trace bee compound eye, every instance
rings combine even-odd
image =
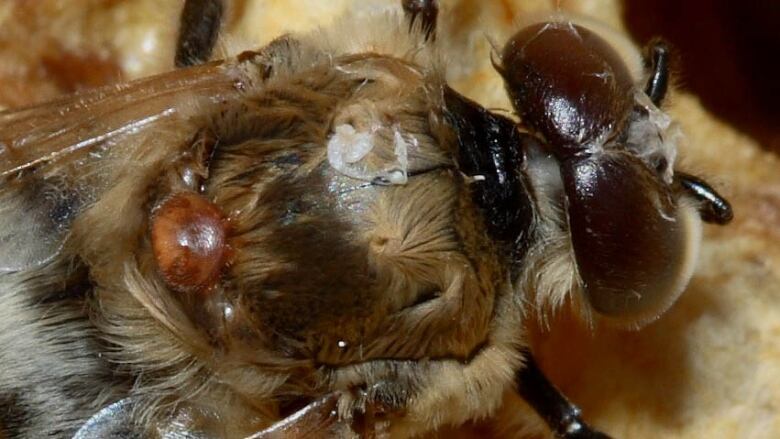
[[[567,200],[570,232],[578,271],[583,283],[583,291],[590,306],[603,317],[632,325],[642,324],[657,317],[671,305],[683,290],[691,277],[700,241],[700,223],[691,209],[672,201],[669,188],[635,156],[614,154],[567,161],[563,163],[562,170]]]
[[[595,33],[575,24],[563,21],[540,23],[521,29],[507,43],[502,52],[500,70],[513,105],[526,125],[544,135],[559,156],[568,156],[582,150],[588,145],[622,125],[633,105],[633,81],[627,67],[616,51],[604,40]]]
[[[228,258],[227,232],[226,221],[222,212],[216,205],[196,193],[177,193],[163,201],[154,214],[151,226],[151,238],[154,257],[159,270],[168,286],[177,292],[204,292],[213,286],[219,278]]]

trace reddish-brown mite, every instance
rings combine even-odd
[[[178,193],[164,201],[157,210],[152,221],[151,232],[152,245],[155,259],[161,274],[170,288],[179,292],[204,292],[209,290],[218,279],[228,259],[229,249],[226,241],[227,229],[226,219],[219,208],[201,196],[194,193]]]

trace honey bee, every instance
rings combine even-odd
[[[412,437],[492,415],[508,389],[518,393],[546,421],[554,435],[565,438],[608,437],[587,425],[576,408],[546,379],[535,363],[523,329],[529,316],[571,303],[583,317],[637,328],[669,309],[691,278],[703,221],[725,225],[732,217],[730,205],[703,180],[675,169],[677,128],[661,107],[669,83],[668,48],[659,40],[648,45],[643,69],[636,69],[596,29],[559,15],[522,26],[493,60],[519,119],[492,112],[447,86],[437,34],[438,3],[434,0],[402,0],[397,14],[362,17],[360,26],[376,30],[357,45],[344,40],[352,26],[348,17],[329,30],[279,37],[264,48],[221,61],[209,61],[223,9],[219,0],[187,0],[175,63],[181,69],[122,85],[88,91],[34,107],[0,113],[0,365],[0,437],[128,437],[267,438],[278,437]]]

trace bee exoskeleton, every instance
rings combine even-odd
[[[201,196],[194,193],[178,193],[164,201],[157,210],[152,220],[151,233],[152,245],[155,259],[161,274],[170,288],[179,292],[201,292],[208,291],[218,279],[227,260],[228,248],[226,241],[227,230],[226,221],[222,212],[218,207]]]

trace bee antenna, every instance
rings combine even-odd
[[[670,50],[668,44],[664,41],[660,39],[655,39],[646,47],[645,61],[646,67],[650,69],[650,74],[645,87],[645,92],[656,106],[660,106],[667,93],[669,77]]]
[[[675,177],[679,182],[683,189],[701,203],[699,210],[700,215],[703,221],[720,225],[724,225],[730,222],[733,218],[733,211],[730,203],[705,181],[695,176],[680,172],[676,172]]]

